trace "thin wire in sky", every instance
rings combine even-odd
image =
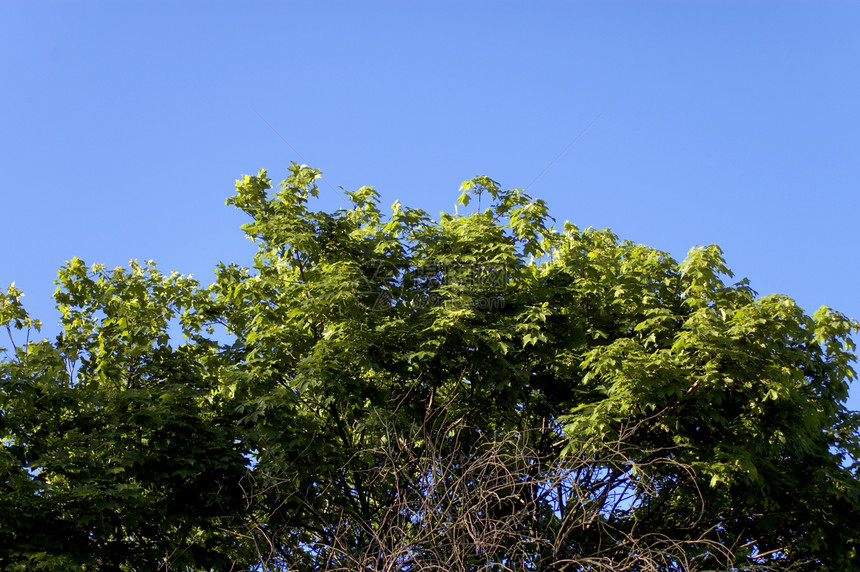
[[[590,128],[606,111],[601,111],[586,127],[582,129],[576,137],[552,160],[524,189],[525,191],[534,184],[557,160],[577,141],[587,132]]]
[[[257,110],[252,108],[258,116],[297,156],[301,159],[303,164],[308,165],[308,161],[303,157],[301,153],[288,142]],[[336,194],[337,192],[331,184],[330,184],[323,175],[322,179]]]

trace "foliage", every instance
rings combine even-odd
[[[311,211],[319,171],[294,164],[275,193],[265,171],[239,180],[229,203],[251,215],[243,229],[258,247],[251,269],[222,263],[210,287],[175,273],[165,277],[149,262],[111,271],[73,259],[60,272],[56,297],[64,330],[54,341],[18,341],[39,323],[28,316],[14,286],[0,296],[0,316],[12,343],[0,365],[0,474],[0,569],[9,570],[383,569],[388,570],[658,570],[751,569],[844,570],[859,568],[858,416],[845,407],[855,350],[850,336],[860,324],[824,306],[810,317],[786,296],[757,297],[744,279],[733,285],[719,247],[697,247],[680,264],[665,253],[617,238],[612,232],[553,225],[544,202],[480,176],[463,184],[460,206],[471,213],[430,215],[395,203],[385,217],[370,186],[347,193],[353,207],[332,213]]]

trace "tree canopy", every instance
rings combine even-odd
[[[258,248],[250,267],[221,263],[209,286],[177,273],[165,275],[150,261],[112,270],[73,259],[60,270],[55,298],[63,319],[55,340],[30,340],[40,323],[28,315],[14,286],[0,294],[0,320],[10,336],[0,367],[0,567],[4,570],[765,570],[860,570],[860,501],[858,415],[846,408],[858,323],[825,306],[809,316],[787,295],[758,296],[744,279],[734,283],[718,246],[695,247],[683,261],[602,230],[555,224],[545,202],[481,176],[464,183],[457,213],[432,216],[397,203],[384,215],[373,187],[347,192],[352,207],[331,213],[311,210],[320,171],[295,164],[275,191],[265,170],[241,179],[228,202],[251,216],[242,229]]]

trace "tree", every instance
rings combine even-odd
[[[40,324],[27,315],[13,286],[0,299],[0,313],[13,345],[0,365],[3,452],[0,464],[0,566],[7,570],[194,570],[227,569],[306,570],[560,570],[857,569],[860,507],[858,416],[845,407],[854,356],[851,335],[860,324],[824,306],[810,317],[786,296],[757,297],[745,280],[727,286],[730,273],[717,246],[694,248],[683,262],[604,231],[552,225],[545,202],[481,176],[465,183],[459,202],[466,211],[473,197],[488,208],[434,218],[396,202],[385,217],[372,187],[347,193],[352,207],[332,213],[311,211],[319,171],[294,164],[276,193],[264,170],[239,180],[231,203],[252,217],[243,229],[258,247],[251,269],[222,263],[209,287],[177,274],[164,276],[150,263],[112,271],[74,259],[60,271],[57,301],[64,331],[53,341],[14,341]]]

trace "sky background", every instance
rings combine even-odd
[[[324,170],[319,210],[348,206],[339,188],[377,187],[385,207],[396,201],[434,213],[453,210],[461,181],[485,173],[507,188],[524,187],[549,203],[552,216],[585,227],[610,228],[621,237],[664,250],[681,260],[692,246],[719,243],[737,278],[748,277],[759,294],[790,294],[810,313],[823,304],[860,319],[857,219],[860,205],[860,3],[828,1],[378,2],[31,2],[0,0],[0,254],[0,287],[16,282],[32,315],[46,322],[45,333],[57,333],[52,297],[57,269],[74,256],[110,267],[153,258],[163,271],[177,270],[210,282],[217,261],[249,265],[254,248],[239,229],[247,216],[224,204],[239,177],[265,167],[274,181],[283,179],[292,160]],[[854,389],[850,403],[860,409],[860,389]]]

